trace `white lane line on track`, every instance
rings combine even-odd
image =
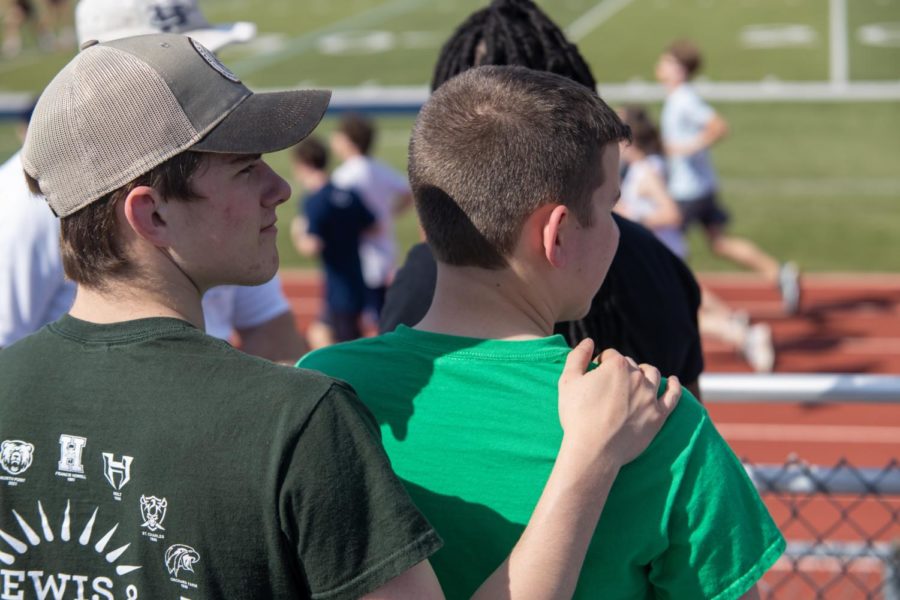
[[[591,9],[579,17],[566,28],[565,32],[570,41],[576,43],[607,21],[617,13],[631,3],[634,0],[602,0]]]
[[[869,444],[885,444],[900,445],[900,427],[825,425],[758,424],[750,423],[716,423],[716,428],[727,441],[765,442],[776,441]]]

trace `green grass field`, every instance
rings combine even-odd
[[[900,169],[900,105],[894,102],[836,103],[734,103],[716,105],[731,125],[731,136],[713,151],[722,179],[723,200],[734,214],[733,232],[750,237],[777,256],[795,258],[805,270],[900,271]],[[693,37],[707,53],[704,77],[713,81],[756,81],[764,79],[819,81],[828,78],[828,2],[824,0],[558,0],[541,4],[576,39],[601,84],[652,79],[652,67],[661,48],[674,37]],[[211,21],[248,20],[258,23],[260,34],[253,43],[224,50],[222,59],[252,87],[391,85],[425,85],[443,39],[481,2],[444,0],[309,0],[301,4],[292,1],[200,0]],[[847,0],[850,80],[900,80],[900,0]],[[75,49],[44,54],[28,39],[21,56],[0,61],[0,92],[27,91],[37,94]],[[379,118],[380,138],[375,154],[403,170],[411,117]],[[732,269],[710,257],[698,235],[692,241],[692,264],[699,270]],[[0,158],[5,158],[19,146],[11,123],[0,123]],[[283,220],[279,241],[285,266],[306,265],[294,252],[287,237],[287,220]],[[397,229],[403,247],[416,239],[414,216],[408,214]],[[271,157],[276,170],[289,177],[284,153]],[[288,218],[297,207],[294,199],[280,210]],[[333,122],[326,120],[319,133],[326,136]]]

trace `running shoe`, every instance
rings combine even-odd
[[[770,372],[773,370],[775,361],[775,354],[770,327],[766,324],[755,324],[749,327],[742,349],[742,353],[745,359],[756,372]]]

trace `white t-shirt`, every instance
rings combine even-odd
[[[59,222],[42,197],[31,194],[27,187],[22,169],[20,151],[0,166],[0,347],[8,346],[61,316],[69,309],[74,298],[75,285],[65,279],[59,248]]]
[[[621,197],[620,201],[633,219],[639,222],[655,213],[658,209],[653,199],[643,196],[639,192],[641,182],[648,172],[653,172],[665,182],[665,163],[661,156],[655,155],[650,155],[641,160],[632,162],[621,184]],[[681,258],[686,258],[687,248],[683,234],[678,227],[660,227],[651,229],[659,240],[675,254]]]
[[[661,116],[661,134],[665,144],[680,145],[694,142],[715,114],[714,110],[702,100],[690,84],[682,84],[668,95],[665,101]],[[673,198],[678,201],[696,200],[717,190],[717,178],[711,162],[708,150],[704,149],[692,155],[669,157],[669,190]]]
[[[20,157],[19,152],[0,167],[0,347],[5,347],[37,330],[44,325],[57,319],[70,309],[76,286],[64,276],[59,245],[59,221],[41,197],[30,194],[23,176]],[[221,286],[209,289],[202,301],[207,334],[228,340],[234,330],[260,325],[291,310],[282,290],[280,278],[276,275],[272,280],[259,286]]]
[[[367,208],[373,213],[381,230],[376,234],[362,238],[360,253],[364,280],[369,288],[377,288],[385,286],[389,281],[395,265],[396,257],[396,246],[394,238],[393,214],[398,198],[408,193],[410,189],[407,180],[401,175],[386,165],[367,156],[357,156],[348,159],[333,172],[332,181],[337,187],[354,190],[359,194]]]
[[[220,286],[208,290],[202,299],[206,331],[210,335],[223,339],[229,339],[234,329],[243,329],[260,325],[289,311],[290,307],[282,290],[280,277],[276,275],[271,281],[258,286]]]

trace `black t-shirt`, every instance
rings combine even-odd
[[[658,368],[664,376],[674,374],[685,384],[696,382],[704,366],[697,317],[700,301],[700,289],[692,273],[685,263],[671,252],[646,228],[618,215],[613,215],[620,229],[619,246],[604,283],[594,298],[589,314],[582,320],[556,324],[555,331],[564,335],[571,345],[587,337],[593,338],[598,350],[612,347],[640,362],[650,363]],[[382,332],[391,331],[399,324],[413,326],[423,318],[430,305],[436,281],[436,265],[428,244],[418,244],[411,250],[388,292],[380,323]]]
[[[415,508],[387,463],[373,418],[348,386],[315,372],[285,367],[250,357],[176,319],[154,318],[107,325],[90,324],[67,316],[0,353],[0,529],[7,534],[0,546],[0,596],[35,598],[48,589],[65,598],[355,598],[374,589],[428,557],[441,544],[434,531]]]

